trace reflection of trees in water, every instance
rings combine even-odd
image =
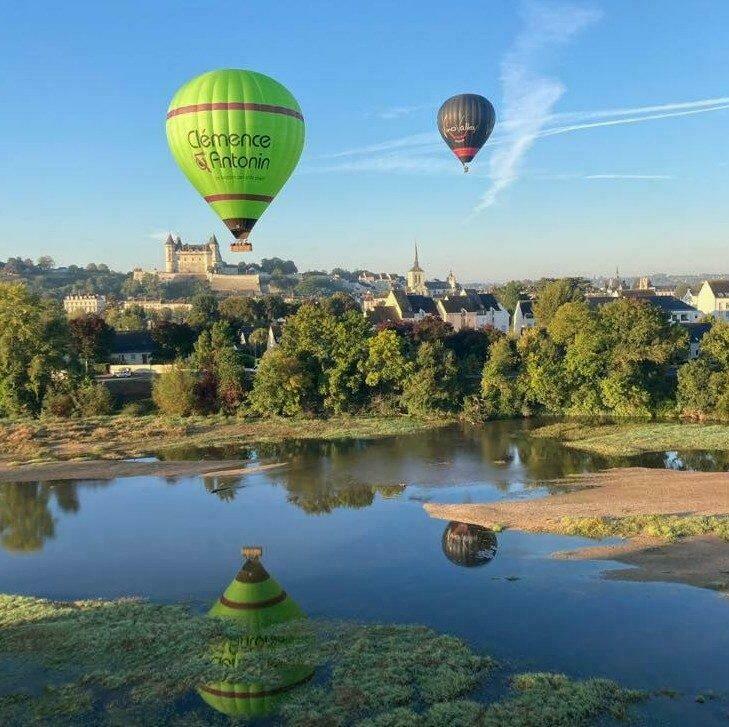
[[[442,549],[447,559],[458,566],[467,567],[481,566],[492,561],[496,555],[498,547],[497,537],[495,531],[479,526],[451,520],[446,527],[442,536]]]
[[[73,514],[79,511],[78,483],[66,481],[38,483],[0,483],[0,546],[9,551],[22,552],[41,550],[46,540],[54,538],[56,521],[50,509],[51,498],[54,498],[59,510],[65,514]],[[95,481],[82,484],[88,487],[108,486],[112,481]]]
[[[7,483],[0,485],[0,543],[6,550],[22,552],[32,551],[41,549],[46,539],[55,537],[55,523],[49,508],[50,490],[48,486],[37,483]]]

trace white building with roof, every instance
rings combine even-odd
[[[708,280],[704,282],[695,298],[697,308],[706,315],[711,315],[725,320],[729,320],[729,279],[724,279],[720,280]]]

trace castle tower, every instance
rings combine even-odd
[[[177,272],[175,256],[175,243],[171,234],[168,234],[164,244],[165,272],[170,273]]]
[[[215,235],[213,234],[208,242],[208,246],[210,253],[208,264],[208,268],[214,269],[223,264],[223,261],[220,252],[219,244]]]
[[[422,292],[425,288],[425,275],[424,271],[419,264],[417,241],[415,244],[415,255],[413,267],[407,272],[407,285],[408,291],[418,293]]]
[[[456,291],[458,287],[458,283],[456,277],[451,269],[448,276],[447,281],[452,291]]]

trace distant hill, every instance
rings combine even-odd
[[[109,296],[122,297],[122,287],[130,274],[113,271],[105,265],[92,263],[83,268],[73,265],[66,267],[55,267],[52,259],[45,257],[35,263],[31,260],[11,257],[6,261],[0,261],[0,282],[23,281],[32,292],[60,299],[70,294],[99,294]]]

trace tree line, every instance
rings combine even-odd
[[[291,307],[276,295],[259,300],[232,297],[220,302],[209,293],[199,292],[186,322],[156,321],[150,329],[161,360],[175,361],[172,371],[155,379],[153,401],[162,413],[179,414],[223,412],[264,416],[313,417],[362,413],[461,416],[471,421],[537,415],[636,418],[682,417],[729,419],[729,324],[715,321],[703,340],[698,359],[688,362],[688,336],[683,326],[670,324],[659,309],[639,300],[621,299],[595,308],[584,300],[579,281],[564,279],[546,284],[535,307],[539,325],[516,338],[491,329],[454,331],[450,325],[432,316],[413,323],[388,324],[373,329],[353,299],[342,293]],[[41,298],[20,284],[0,285],[0,411],[4,416],[52,414],[90,414],[110,407],[107,397],[88,375],[115,333],[106,322],[92,315],[67,322],[57,303]],[[261,349],[269,321],[286,318],[277,346],[263,355],[253,376],[254,351],[240,344],[240,326],[258,325]]]

